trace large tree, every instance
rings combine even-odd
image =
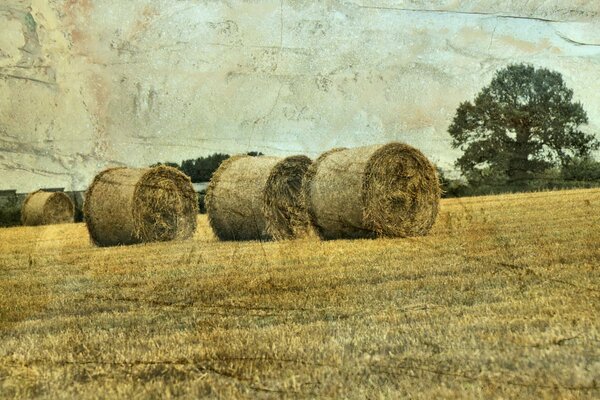
[[[515,183],[526,181],[536,173],[566,162],[571,158],[585,156],[600,145],[593,135],[585,134],[579,127],[589,121],[581,103],[573,101],[573,91],[565,85],[560,73],[519,63],[497,71],[490,84],[481,90],[473,102],[466,101],[459,105],[449,131],[453,139],[453,147],[462,149],[463,154],[455,163],[466,176],[472,178],[502,174],[508,182]]]

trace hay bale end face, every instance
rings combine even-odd
[[[29,194],[26,198],[22,206],[21,213],[21,224],[27,226],[32,226],[53,224],[70,223],[74,222],[74,214],[75,210],[73,202],[68,195],[62,192],[47,192],[40,190]]]
[[[147,242],[181,240],[191,237],[196,229],[198,209],[197,195],[194,190],[189,177],[173,167],[160,166],[152,168],[110,168],[98,174],[86,192],[84,207],[84,218],[92,241],[98,246],[126,245]]]
[[[378,145],[347,149],[335,149],[324,154],[313,163],[306,175],[303,187],[303,193],[308,213],[315,229],[322,239],[420,236],[427,234],[435,221],[438,210],[441,192],[435,166],[418,150],[403,143],[390,143],[385,145]]]
[[[301,194],[301,185],[303,177],[312,161],[306,156],[295,156],[284,158],[261,156],[257,157],[245,156],[235,156],[223,162],[212,178],[206,193],[206,206],[210,224],[216,235],[222,240],[270,240],[291,239],[306,234],[310,226],[307,215],[304,209]]]

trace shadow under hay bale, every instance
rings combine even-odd
[[[385,145],[377,145],[348,149],[333,149],[323,154],[312,164],[307,173],[303,185],[303,195],[311,222],[322,239],[420,236],[428,233],[434,222],[437,215],[441,192],[435,167],[419,150],[401,143],[390,143]]]
[[[97,175],[85,194],[84,217],[92,241],[98,246],[126,245],[147,242],[181,240],[191,237],[195,231],[198,211],[197,196],[188,176],[174,168],[165,166],[138,169],[128,168],[113,168],[105,170]]]
[[[48,192],[39,190],[29,194],[24,201],[21,210],[21,224],[27,226],[33,226],[53,224],[70,223],[74,222],[74,205],[70,198],[64,192]]]
[[[311,227],[302,202],[301,193],[302,179],[311,163],[310,158],[303,156],[295,156],[284,158],[262,156],[258,157],[244,156],[234,156],[223,162],[212,178],[207,190],[205,199],[209,222],[215,234],[222,240],[277,240],[297,238],[306,235]]]

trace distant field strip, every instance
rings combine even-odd
[[[600,398],[600,189],[593,189],[443,200],[435,227],[427,237],[400,239],[318,241],[313,239],[272,242],[220,242],[214,237],[204,216],[198,218],[198,229],[193,240],[109,248],[93,247],[83,224],[74,224],[0,229],[0,397],[40,398],[154,398],[211,396],[233,398],[307,397],[314,398],[515,398]]]

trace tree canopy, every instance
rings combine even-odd
[[[580,130],[581,125],[588,124],[588,117],[581,103],[573,101],[573,91],[566,86],[560,73],[524,64],[516,64],[497,71],[490,84],[482,89],[473,102],[467,101],[461,103],[449,128],[453,147],[462,149],[463,154],[455,163],[470,181],[492,176],[514,183],[528,180],[536,173],[541,172],[553,166],[563,165],[574,157],[585,157],[600,146],[595,137]]]

